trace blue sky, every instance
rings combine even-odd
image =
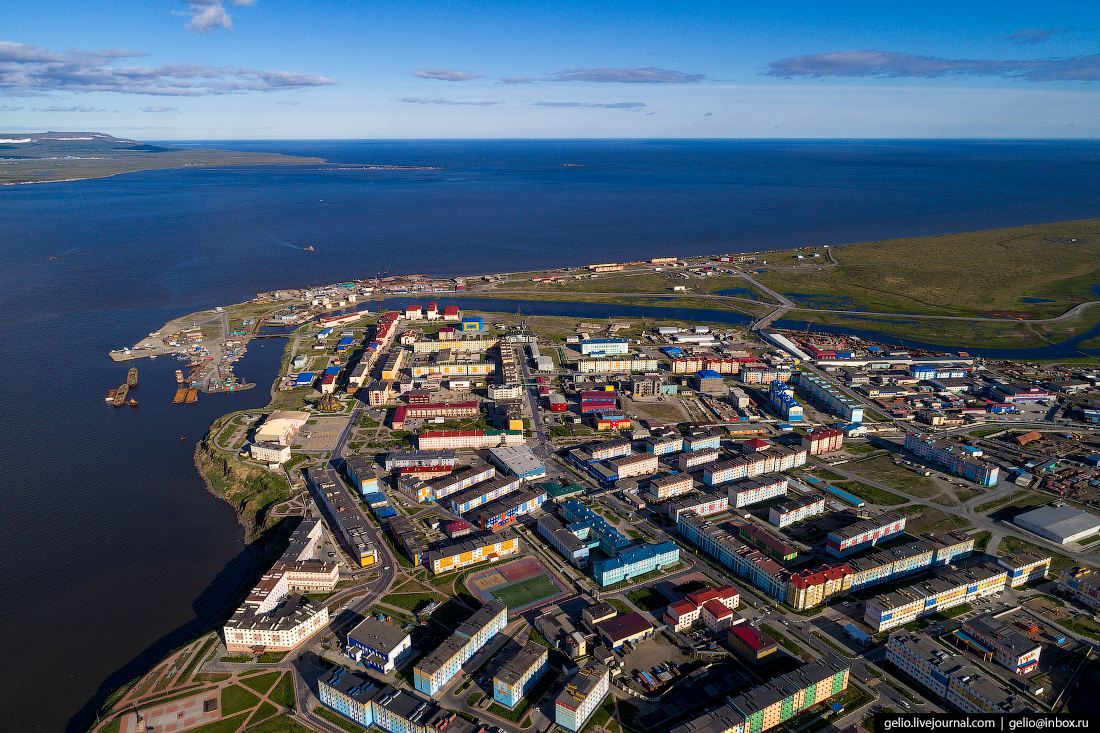
[[[0,131],[93,130],[142,139],[613,137],[981,137],[1088,138],[1100,136],[1100,1],[1056,0],[1045,3],[790,3],[675,3],[353,2],[290,2],[286,0],[161,0],[103,3],[15,0],[0,31]]]

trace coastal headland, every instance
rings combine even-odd
[[[340,565],[338,585],[310,596],[332,621],[290,652],[231,653],[216,633],[207,633],[113,696],[103,708],[103,731],[122,731],[128,710],[155,711],[176,700],[213,696],[229,707],[203,720],[235,732],[270,717],[271,730],[352,730],[313,694],[323,667],[356,665],[341,654],[340,636],[362,619],[379,614],[418,633],[425,607],[464,611],[477,605],[465,584],[472,570],[444,573],[413,564],[368,497],[350,489],[349,459],[375,460],[415,445],[418,431],[516,429],[548,477],[590,495],[599,514],[636,541],[669,540],[655,501],[646,509],[637,480],[609,488],[567,461],[570,451],[618,438],[659,435],[657,424],[690,437],[703,429],[722,434],[720,451],[741,456],[746,438],[788,447],[810,431],[842,429],[848,448],[832,457],[812,457],[789,475],[806,484],[831,485],[857,504],[845,510],[897,512],[908,518],[910,533],[962,533],[986,559],[1029,550],[1050,557],[1050,578],[1073,565],[1096,565],[1100,534],[1060,545],[1010,522],[1014,515],[1054,499],[1043,479],[1007,481],[1010,464],[1043,455],[1074,462],[1100,446],[1100,432],[1085,419],[1089,373],[1099,360],[1100,295],[1100,219],[1017,228],[820,248],[599,263],[542,271],[439,277],[416,275],[372,278],[261,293],[251,300],[177,318],[111,359],[180,358],[189,364],[188,380],[205,390],[238,389],[230,367],[254,338],[285,338],[285,353],[266,409],[221,416],[196,448],[195,464],[211,492],[233,505],[254,555],[253,569],[236,603],[286,549],[288,536],[301,522],[323,518],[329,558]],[[976,407],[990,401],[942,387],[926,391],[891,384],[888,395],[859,387],[875,376],[862,361],[847,374],[805,356],[805,352],[894,354],[890,373],[919,364],[955,364],[974,385],[1041,384],[1048,403],[1029,402],[1003,415]],[[552,580],[578,599],[604,598],[627,609],[658,610],[653,574],[603,589],[521,525],[503,526],[488,537],[522,537]],[[1005,481],[963,480],[905,451],[907,434],[934,434],[939,441],[980,446],[1005,470]],[[389,467],[370,469],[389,507],[443,549],[449,546],[437,527],[463,518],[442,503],[424,508]],[[371,563],[352,556],[331,507],[318,505],[308,469],[341,469],[349,510],[374,540]],[[468,719],[490,721],[506,733],[540,729],[548,721],[536,703],[516,718],[480,709],[464,684],[438,692],[439,703]],[[493,310],[492,300],[645,308],[644,315],[584,316]],[[758,367],[769,374],[800,372],[828,385],[823,396],[792,390],[788,401],[775,397],[776,387],[744,377]],[[725,570],[678,540],[681,560],[666,576],[699,571],[718,582]],[[983,358],[981,352],[1040,349],[1070,342],[1064,355],[1042,360]],[[266,419],[277,412],[290,422],[284,444],[255,449]],[[858,656],[848,637],[805,634],[810,658],[843,648]],[[799,613],[862,624],[859,612],[825,602],[823,611],[783,611],[796,624]],[[809,549],[820,539],[806,526],[789,535],[803,563],[822,563]],[[595,390],[614,392],[616,405],[594,419],[582,402]],[[428,400],[470,412],[414,418],[412,406]],[[619,692],[609,715],[624,733],[638,729]],[[1100,639],[1100,623],[1065,625],[1074,640]],[[410,688],[411,661],[383,679],[399,688]],[[1084,511],[1100,498],[1082,490],[1061,499]],[[855,710],[892,693],[866,688]],[[762,591],[744,591],[752,606],[776,605]],[[1040,448],[1011,447],[1016,436],[1032,432]],[[623,352],[590,354],[584,344],[604,343]],[[893,338],[943,347],[905,350]],[[1063,394],[1055,384],[1083,382],[1080,390]],[[683,368],[685,352],[707,366]],[[684,319],[677,308],[710,315]],[[859,420],[836,412],[859,407]],[[1052,700],[1039,693],[1033,703],[1049,707]],[[265,685],[247,683],[253,670]]]
[[[0,132],[0,185],[39,183],[97,178],[138,171],[167,169],[278,165],[283,166],[315,165],[325,163],[322,159],[269,153],[255,153],[227,150],[165,147],[119,138],[96,132],[57,132],[9,134]]]

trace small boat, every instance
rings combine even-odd
[[[315,251],[313,245],[302,248],[302,251],[313,252]]]
[[[139,403],[136,399],[131,398],[126,404],[130,406],[131,407],[138,407]]]
[[[127,379],[127,384],[129,389],[132,389],[138,386],[138,371],[136,367],[131,367],[128,372]]]
[[[112,402],[114,407],[119,407],[124,404],[128,395],[129,389],[128,384],[124,383],[117,390]]]
[[[187,439],[186,436],[181,436],[180,440],[183,441],[185,441]]]

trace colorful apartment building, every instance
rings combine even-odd
[[[761,733],[780,724],[844,691],[848,686],[850,665],[839,656],[829,653],[822,658],[804,665],[786,674],[775,677],[743,694],[729,699],[726,704],[672,729],[670,733]],[[730,628],[729,635],[742,627]]]
[[[649,482],[646,494],[652,501],[663,501],[690,492],[693,486],[692,477],[687,472],[670,475],[653,477]]]
[[[546,501],[547,495],[545,489],[538,488],[514,492],[502,498],[484,505],[474,512],[474,519],[478,527],[484,531],[494,531],[514,522],[518,518],[541,508]]]
[[[703,449],[686,453],[678,457],[678,467],[681,472],[685,472],[697,470],[709,464],[717,462],[720,455],[718,448],[712,448],[708,449]]]
[[[571,678],[567,681],[565,687],[555,700],[555,723],[565,729],[574,733],[583,729],[589,718],[602,702],[609,689],[609,673],[607,667],[594,660],[588,660],[582,668]]]
[[[983,452],[975,447],[939,441],[927,435],[910,433],[905,437],[905,448],[923,459],[943,466],[953,473],[983,486],[996,486],[999,480],[999,469],[996,465],[980,460]]]
[[[459,492],[494,478],[495,470],[492,465],[486,464],[482,466],[463,469],[443,478],[437,480],[428,485],[430,490],[427,499],[419,499],[419,501],[438,501]]]
[[[844,557],[882,542],[898,535],[904,531],[906,519],[903,514],[892,512],[883,512],[876,517],[854,523],[832,531],[827,534],[826,553],[838,557]]]
[[[499,703],[512,710],[546,672],[548,659],[548,648],[529,640],[516,653],[493,677],[493,697]]]
[[[481,562],[494,562],[504,557],[518,553],[522,546],[520,540],[515,536],[506,538],[475,538],[443,548],[431,551],[427,556],[427,564],[435,575],[448,572]]]
[[[375,726],[386,733],[437,733],[446,727],[447,733],[470,733],[476,728],[473,724],[407,690],[402,690],[357,674],[346,671],[342,666],[337,668],[318,681],[318,695],[322,704],[365,728]]]
[[[1057,587],[1060,592],[1095,609],[1100,607],[1100,575],[1088,568],[1080,567],[1073,567],[1062,570],[1057,583]]]
[[[620,356],[615,356],[604,358],[579,358],[576,363],[578,372],[585,373],[632,372],[652,372],[657,370],[658,364],[656,359],[640,355],[636,356],[627,354]]]
[[[525,483],[522,478],[516,476],[498,477],[491,481],[477,484],[459,493],[453,494],[448,500],[450,504],[452,511],[458,514],[464,514],[492,501],[498,499],[519,489]]]
[[[966,569],[944,572],[934,577],[899,590],[879,595],[865,602],[864,622],[877,632],[900,626],[925,616],[988,596],[1001,591],[1006,587],[1007,573],[1004,569],[993,565],[982,564]]]
[[[829,411],[848,423],[862,423],[864,418],[864,408],[861,404],[821,377],[806,373],[800,373],[799,385],[813,398],[823,403]]]
[[[813,570],[804,570],[791,574],[786,585],[785,603],[799,611],[809,609],[826,602],[833,597],[850,591],[852,574],[851,568],[846,564],[823,565]]]
[[[814,493],[801,496],[789,496],[782,502],[770,508],[769,513],[769,522],[777,527],[782,528],[805,520],[821,514],[825,511],[825,501],[822,495]]]
[[[792,372],[789,368],[783,367],[771,367],[760,364],[741,364],[739,371],[739,380],[747,384],[766,384],[777,380],[782,382],[786,382],[790,380],[792,376]]]
[[[672,437],[655,437],[647,438],[644,442],[644,448],[645,452],[654,454],[659,456],[679,452],[682,448],[683,439],[677,435]]]
[[[700,516],[707,516],[726,511],[730,508],[729,496],[722,492],[711,493],[700,491],[668,502],[666,511],[669,517],[674,520],[678,520],[679,516],[685,512],[693,512]]]
[[[461,669],[463,664],[475,654],[494,636],[507,625],[508,607],[496,600],[488,602],[472,616],[464,622],[443,642],[419,661],[414,668],[414,688],[433,698]]]
[[[1008,586],[1014,588],[1029,583],[1045,579],[1049,572],[1051,557],[1042,555],[1025,549],[998,558],[996,563],[1008,571]]]
[[[1037,710],[1025,704],[1018,693],[1007,691],[994,682],[988,675],[967,663],[965,659],[946,650],[925,635],[896,632],[890,636],[886,646],[887,652],[886,660],[908,677],[955,707],[967,713],[994,713],[1018,715]]]
[[[683,452],[693,452],[708,449],[719,450],[721,443],[721,434],[717,432],[708,432],[682,438],[681,447]]]
[[[786,495],[788,486],[788,479],[780,475],[770,475],[752,479],[743,479],[729,485],[727,490],[730,506],[736,508],[752,505]]]

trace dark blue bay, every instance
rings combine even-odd
[[[0,276],[0,400],[9,423],[8,449],[0,453],[6,523],[0,536],[1,580],[10,595],[0,612],[3,729],[83,732],[105,693],[195,631],[226,602],[244,567],[242,537],[230,508],[206,493],[190,462],[194,445],[212,419],[226,411],[265,404],[282,342],[252,346],[239,371],[262,388],[234,395],[202,396],[195,406],[171,406],[173,360],[142,361],[138,411],[109,409],[102,396],[125,377],[126,367],[107,360],[108,350],[131,344],[179,314],[250,298],[259,291],[373,276],[379,270],[447,275],[506,271],[614,260],[822,245],[1100,217],[1100,147],[1095,142],[791,141],[239,141],[215,146],[322,157],[329,164],[291,168],[154,171],[86,181],[0,188],[0,242],[5,260]],[[417,165],[437,170],[349,170],[337,164]],[[618,315],[697,317],[675,309],[615,310]],[[565,304],[543,303],[546,312],[576,313]]]

